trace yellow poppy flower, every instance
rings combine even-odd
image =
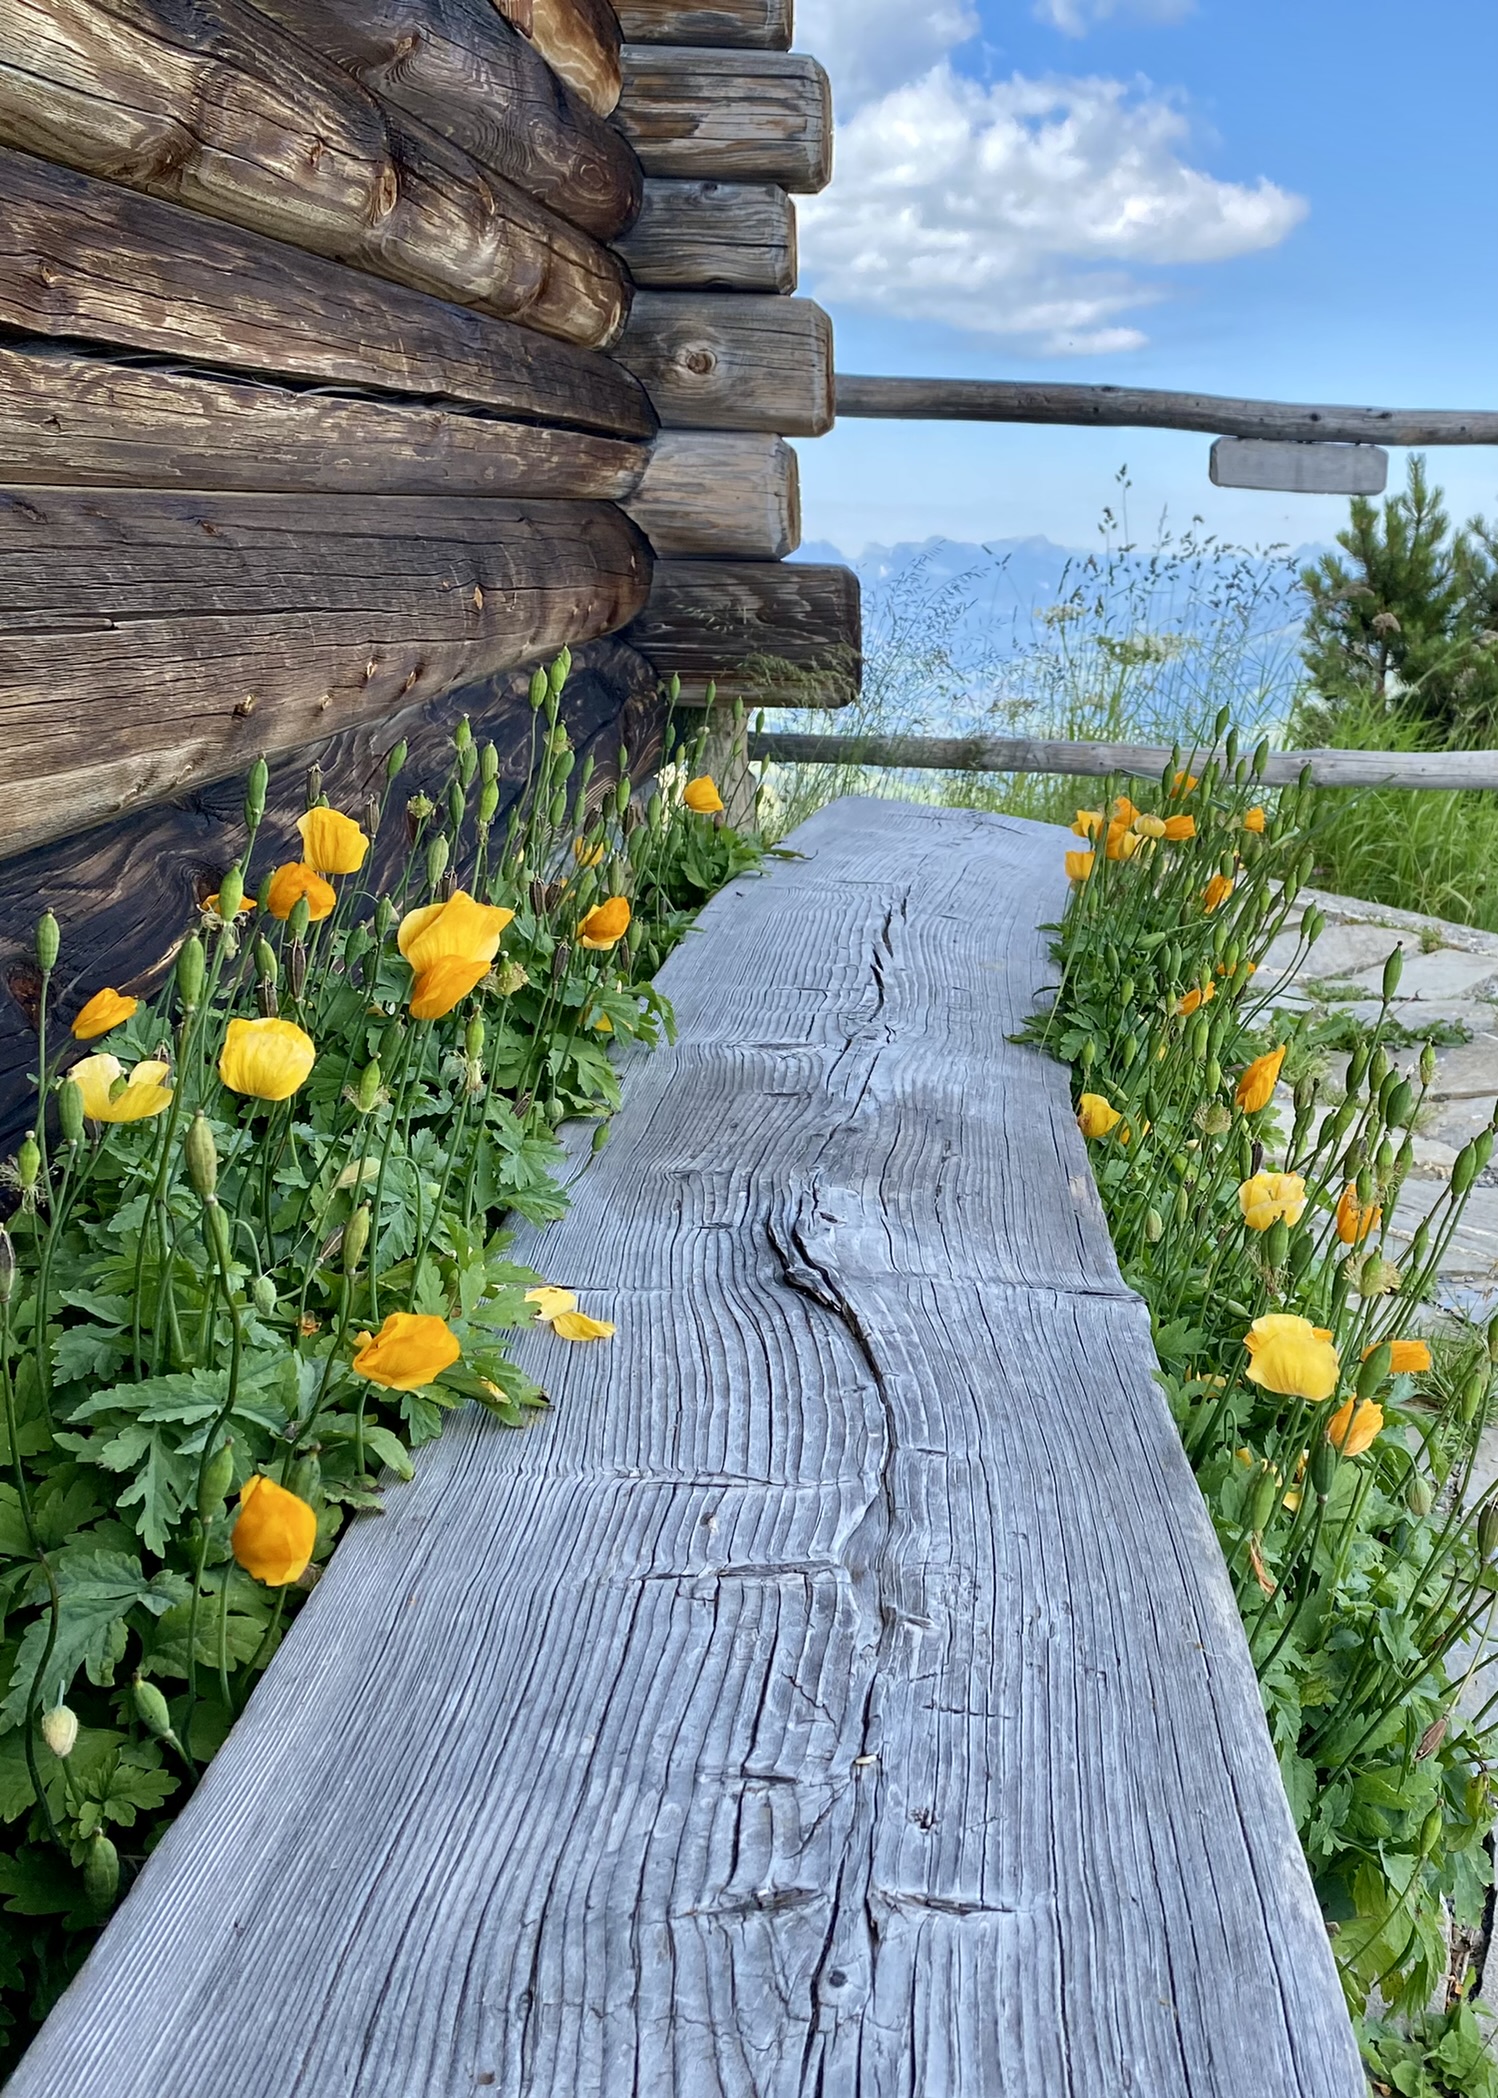
[[[1085,882],[1092,874],[1095,862],[1095,854],[1092,850],[1084,851],[1068,850],[1065,854],[1065,870],[1069,880],[1075,883]]]
[[[1377,1401],[1348,1399],[1331,1417],[1327,1425],[1327,1438],[1342,1456],[1351,1457],[1361,1454],[1373,1443],[1384,1425],[1384,1410]]]
[[[1266,812],[1260,805],[1247,810],[1242,819],[1242,828],[1255,834],[1263,834],[1266,828]]]
[[[1286,1054],[1286,1046],[1282,1045],[1254,1060],[1244,1071],[1238,1080],[1235,1095],[1238,1107],[1245,1112],[1253,1113],[1261,1111],[1271,1100]]]
[[[725,807],[715,782],[710,776],[703,775],[688,782],[683,791],[683,799],[687,808],[698,814],[713,814],[723,812]]]
[[[570,1311],[558,1314],[550,1320],[552,1331],[559,1337],[572,1342],[590,1342],[614,1337],[616,1329],[612,1322],[593,1318],[579,1311]]]
[[[1188,1017],[1195,1013],[1203,1004],[1208,1003],[1215,997],[1216,987],[1215,982],[1209,982],[1203,987],[1197,987],[1183,995],[1176,1008],[1177,1016]]]
[[[271,1102],[283,1101],[296,1092],[309,1076],[316,1058],[315,1045],[308,1035],[292,1022],[281,1018],[243,1019],[230,1019],[219,1061],[219,1076],[226,1087],[239,1094]]]
[[[1232,894],[1234,887],[1233,878],[1219,873],[1213,876],[1204,889],[1202,899],[1204,910],[1208,913],[1215,911]]]
[[[1246,1374],[1251,1381],[1276,1394],[1320,1402],[1332,1396],[1340,1377],[1340,1361],[1328,1330],[1313,1327],[1305,1318],[1288,1314],[1268,1314],[1255,1320],[1244,1338],[1251,1360]]]
[[[1297,1174],[1261,1173],[1244,1180],[1238,1190],[1238,1198],[1244,1219],[1249,1228],[1257,1232],[1267,1231],[1273,1223],[1281,1219],[1290,1226],[1297,1224],[1304,1212],[1307,1198],[1304,1178]]]
[[[1079,837],[1090,838],[1099,834],[1104,829],[1105,819],[1102,810],[1080,809],[1076,812],[1071,828],[1072,832]]]
[[[369,838],[354,820],[330,808],[309,809],[296,823],[303,842],[304,862],[324,875],[344,875],[356,872],[363,866],[369,847]]]
[[[1196,826],[1194,817],[1188,814],[1176,814],[1165,819],[1164,839],[1168,842],[1182,842],[1192,840],[1196,834]]]
[[[1127,795],[1121,795],[1114,800],[1111,810],[1111,823],[1125,828],[1132,823],[1140,813],[1137,807]]]
[[[1106,843],[1106,854],[1110,861],[1127,861],[1137,853],[1143,841],[1139,834],[1125,823],[1116,822],[1109,825]]]
[[[1172,792],[1183,797],[1194,791],[1199,783],[1199,776],[1189,775],[1185,770],[1179,770],[1173,775]]]
[[[427,1314],[393,1313],[385,1318],[377,1337],[362,1331],[352,1365],[355,1373],[388,1389],[412,1392],[426,1386],[461,1357],[461,1345],[442,1317]]]
[[[540,1285],[526,1291],[524,1300],[537,1306],[537,1318],[543,1322],[577,1309],[577,1298],[573,1291],[560,1286]]]
[[[418,974],[413,985],[409,1006],[413,1019],[434,1020],[446,1015],[490,973],[491,964],[485,960],[467,961],[453,957],[440,960]]]
[[[1102,1096],[1088,1092],[1081,1094],[1077,1123],[1085,1138],[1096,1140],[1108,1136],[1124,1117]]]
[[[1403,1374],[1424,1374],[1432,1368],[1431,1350],[1424,1341],[1416,1339],[1395,1339],[1390,1344],[1391,1350],[1390,1373],[1394,1375]],[[1376,1351],[1377,1343],[1363,1350],[1363,1361]]]
[[[418,975],[440,961],[454,960],[490,965],[496,956],[503,931],[515,917],[511,909],[481,904],[465,891],[459,890],[450,899],[411,910],[402,918],[397,935],[398,950]]]
[[[135,1065],[122,1087],[123,1067],[115,1056],[100,1052],[80,1060],[65,1075],[81,1092],[85,1116],[98,1122],[123,1124],[150,1118],[164,1111],[171,1103],[174,1089],[165,1082],[170,1075],[170,1065],[160,1060],[145,1060]]]
[[[575,862],[582,868],[596,868],[601,864],[606,854],[606,844],[601,841],[591,844],[586,838],[578,837],[573,840],[572,851]]]
[[[1154,814],[1142,813],[1135,818],[1132,827],[1136,834],[1150,838],[1159,839],[1165,836],[1166,826],[1164,820]]]
[[[274,871],[267,893],[266,906],[272,916],[281,921],[287,920],[296,904],[303,896],[307,900],[311,922],[317,922],[329,916],[336,905],[336,891],[314,868],[302,863],[287,863]]]
[[[258,1472],[247,1479],[240,1493],[239,1511],[230,1539],[235,1560],[255,1579],[278,1588],[299,1578],[309,1563],[316,1543],[317,1519],[314,1509],[305,1500]]]
[[[610,950],[627,933],[631,920],[631,910],[628,900],[621,896],[613,896],[586,914],[579,928],[579,939],[584,948],[599,951]]]
[[[130,1018],[137,1009],[138,1001],[135,997],[122,994],[110,987],[95,993],[82,1007],[71,1026],[72,1036],[81,1041],[91,1040],[106,1033]]]
[[[1381,1204],[1371,1203],[1365,1208],[1359,1206],[1356,1182],[1349,1182],[1345,1187],[1338,1203],[1336,1214],[1337,1237],[1344,1245],[1356,1245],[1380,1225],[1382,1214]]]

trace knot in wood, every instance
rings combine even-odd
[[[699,346],[684,351],[679,358],[680,367],[696,376],[707,377],[717,369],[717,355],[708,348]]]

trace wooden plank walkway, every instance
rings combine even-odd
[[[1365,2088],[1215,1542],[1156,1385],[1145,1312],[1119,1280],[1060,1069],[1007,1042],[1050,973],[1038,924],[1061,908],[1059,832],[998,817],[850,800],[798,833],[803,858],[725,892],[666,970],[682,1027],[678,1047],[635,1062],[612,1141],[534,1257],[621,1329],[611,1345],[527,1342],[557,1411],[522,1434],[465,1416],[340,1551],[240,1725],[9,2088],[14,2098],[615,2098],[1353,2098]]]

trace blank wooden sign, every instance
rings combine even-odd
[[[1285,441],[1220,437],[1212,444],[1209,476],[1216,486],[1310,494],[1375,495],[1385,491],[1388,471],[1388,452],[1375,445]]]

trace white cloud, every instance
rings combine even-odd
[[[1092,25],[1121,14],[1156,23],[1170,23],[1182,20],[1195,11],[1196,0],[1036,0],[1032,11],[1036,18],[1072,37],[1084,37]]]
[[[977,36],[980,24],[972,0],[798,0],[796,15],[797,47],[815,55],[830,73],[840,110],[847,111],[863,100],[909,82],[955,48]]]
[[[810,288],[832,303],[898,316],[933,318],[977,333],[1023,340],[1053,353],[1104,353],[1138,346],[1146,338],[1120,318],[1166,295],[1160,286],[1133,273],[1141,268],[1217,262],[1276,245],[1302,220],[1305,203],[1264,178],[1251,184],[1220,180],[1188,164],[1189,125],[1180,108],[1146,89],[1103,78],[1008,79],[989,86],[958,75],[943,58],[923,75],[856,110],[839,126],[836,177],[829,190],[799,206]]]

